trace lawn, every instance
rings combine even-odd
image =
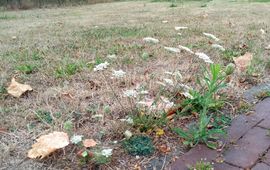
[[[208,68],[209,64],[189,53],[184,51],[178,53],[170,52],[163,47],[177,47],[181,45],[189,48],[193,51],[206,53],[214,63],[218,63],[223,70],[229,63],[233,63],[233,57],[238,57],[248,52],[253,53],[253,60],[245,72],[236,72],[228,78],[228,86],[220,91],[227,95],[217,95],[226,98],[222,109],[217,108],[224,113],[219,117],[223,120],[230,118],[249,107],[240,99],[244,90],[269,79],[270,59],[270,51],[264,48],[270,44],[269,28],[270,8],[270,3],[227,2],[219,0],[205,3],[194,1],[190,1],[182,3],[176,3],[177,7],[170,7],[171,2],[154,2],[142,1],[120,2],[70,7],[46,9],[37,9],[22,11],[0,11],[0,114],[1,118],[0,125],[0,165],[5,169],[36,169],[47,168],[62,169],[66,168],[75,169],[79,167],[109,169],[132,169],[141,166],[149,166],[152,159],[166,155],[169,159],[163,163],[165,167],[176,157],[187,151],[188,147],[183,144],[183,140],[171,129],[177,126],[187,130],[187,125],[197,121],[199,110],[189,115],[178,115],[169,120],[165,120],[168,109],[158,109],[150,114],[149,110],[137,105],[138,101],[148,99],[163,100],[164,103],[177,102],[178,89],[167,84],[163,88],[160,82],[172,79],[175,84],[183,84],[196,88],[196,78],[204,76],[201,69]],[[91,152],[109,148],[113,149],[113,154],[108,158],[98,157],[89,160],[76,154],[83,147],[72,144],[41,160],[27,159],[27,152],[39,136],[55,131],[62,131],[72,135],[82,135],[86,138],[94,139],[98,144]],[[150,156],[136,156],[137,153],[128,155],[124,138],[128,138],[127,130],[135,136],[139,135],[150,137],[155,148]],[[16,99],[7,93],[7,88],[14,76],[18,82],[30,85],[34,90]],[[202,34],[205,32],[210,33],[219,38],[218,44],[222,45],[226,50],[222,51],[211,47],[216,41]],[[127,97],[127,90],[134,90],[149,93],[140,95],[136,99]],[[102,71],[94,71],[96,66],[105,62],[109,62],[108,68]],[[123,78],[119,78],[111,73],[121,69],[126,73]],[[146,37],[152,37],[158,39],[159,43],[148,43],[142,40]],[[187,29],[175,30],[175,27],[187,27]],[[128,123],[129,118],[133,119],[133,126]],[[174,73],[181,73],[181,78],[177,78]],[[147,151],[152,152],[151,147]]]

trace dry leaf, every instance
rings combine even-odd
[[[33,90],[31,86],[25,84],[21,84],[17,82],[16,82],[15,78],[12,78],[11,83],[7,89],[7,92],[11,95],[18,98],[24,93],[27,91],[31,91]]]
[[[251,61],[253,57],[251,53],[247,53],[242,56],[235,58],[233,58],[234,61],[238,70],[241,71],[245,71],[247,67],[251,64]]]
[[[165,144],[161,144],[163,145],[158,146],[158,148],[161,152],[166,153],[167,153],[171,151],[171,148]]]
[[[96,142],[92,139],[85,139],[83,142],[83,146],[86,147],[92,147],[96,146],[97,142]]]
[[[37,143],[36,143],[32,145],[32,149],[28,151],[28,157],[31,158],[38,158],[42,159],[47,156],[49,155],[58,149],[63,148],[69,144],[69,138],[67,134],[68,133],[60,132],[56,132],[56,131],[46,135],[41,136],[37,139]]]

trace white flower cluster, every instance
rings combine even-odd
[[[138,92],[134,90],[127,90],[125,91],[124,92],[124,96],[127,97],[131,97],[129,98],[133,97],[136,98],[138,96]]]
[[[204,53],[198,52],[194,54],[196,55],[201,59],[202,59],[207,63],[212,63],[214,62],[210,59],[211,58]]]
[[[203,34],[208,37],[214,39],[215,41],[219,41],[219,39],[214,35],[209,33],[205,33],[205,31]]]
[[[109,149],[104,149],[101,151],[101,155],[102,155],[108,158],[108,157],[112,156],[112,153],[113,149],[107,148]]]
[[[101,63],[95,66],[94,71],[101,71],[107,68],[109,64],[107,61],[103,63]]]
[[[126,73],[125,71],[124,73],[124,71],[120,69],[120,70],[117,71],[115,70],[114,69],[112,75],[117,78],[121,78],[125,77]]]
[[[70,141],[72,142],[70,143],[76,144],[80,143],[82,141],[83,137],[83,135],[74,135],[72,136]]]

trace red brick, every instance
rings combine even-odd
[[[171,165],[171,170],[187,170],[189,165],[195,165],[197,161],[199,161],[202,159],[206,159],[206,161],[211,162],[217,157],[217,152],[214,150],[208,148],[207,146],[203,145],[198,145],[194,148],[193,148],[188,152],[182,156]]]
[[[270,170],[270,166],[267,165],[263,163],[259,163],[255,165],[251,170]]]
[[[250,129],[262,120],[262,119],[252,116],[250,116],[240,115],[233,120],[231,125],[228,130],[228,138],[229,142],[235,142],[239,139]]]
[[[244,168],[249,168],[253,166],[261,155],[268,149],[270,145],[269,138],[267,135],[267,130],[257,127],[254,128],[248,131],[246,135],[238,141],[236,146],[232,146],[224,153],[225,157],[225,161],[231,164]]]
[[[217,164],[214,164],[214,170],[242,170],[240,168],[233,166],[230,165],[226,163],[219,164],[215,163]]]
[[[256,116],[260,117],[258,118],[262,118],[264,119],[269,116],[270,116],[270,98],[267,98],[257,104],[255,107]]]

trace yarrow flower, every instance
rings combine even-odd
[[[124,71],[120,69],[120,70],[117,71],[115,70],[114,69],[112,75],[117,78],[121,78],[125,76],[126,75],[126,71],[125,73]]]
[[[115,54],[111,54],[113,55],[107,55],[107,58],[112,59],[116,59],[117,58]]]
[[[208,37],[214,39],[215,41],[219,41],[219,39],[214,35],[209,33],[205,33],[205,31],[203,34]]]
[[[104,157],[108,157],[112,156],[112,153],[113,149],[104,149],[101,151],[101,155],[106,156]]]
[[[107,61],[103,63],[101,63],[95,66],[94,71],[101,71],[107,68],[109,64]]]
[[[158,43],[159,41],[159,40],[151,37],[147,37],[142,40],[149,43]]]
[[[198,52],[194,54],[196,55],[201,59],[202,59],[207,63],[213,63],[213,61],[208,57],[210,56],[208,56],[204,53],[203,53]]]
[[[164,49],[168,50],[168,51],[176,53],[180,53],[180,49],[172,47],[164,47]]]
[[[83,137],[83,135],[74,135],[72,136],[70,141],[74,144],[77,144],[81,142]]]
[[[175,29],[176,31],[186,29],[188,29],[188,27],[182,26],[176,26]]]
[[[132,97],[136,98],[138,94],[137,91],[133,90],[127,90],[124,92],[124,96],[127,97]]]
[[[190,49],[187,47],[179,45],[179,48],[188,52],[192,54],[194,54],[194,52]]]
[[[218,44],[212,44],[212,47],[218,49],[222,51],[225,51],[225,48],[222,46]]]
[[[165,77],[164,81],[165,83],[171,86],[174,86],[173,80],[169,79],[166,79]]]

